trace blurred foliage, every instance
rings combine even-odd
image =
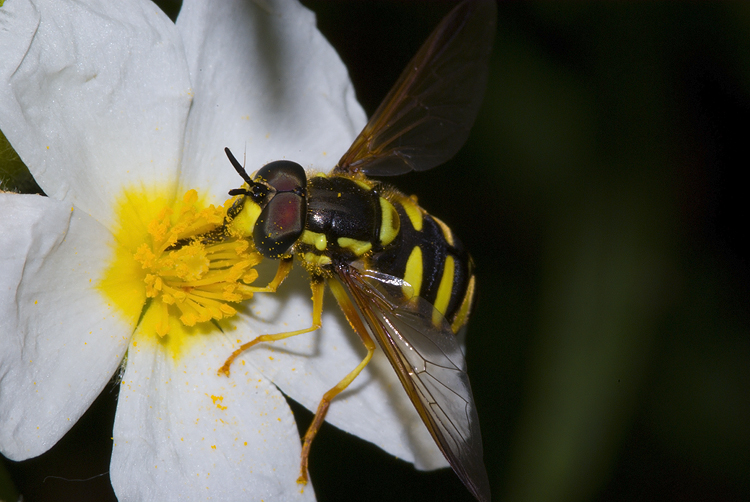
[[[27,168],[20,159],[0,130],[0,190],[5,191],[12,191],[22,193],[43,193],[37,184]]]
[[[476,259],[480,283],[478,304],[469,331],[467,357],[484,436],[485,458],[496,501],[750,500],[750,286],[750,248],[746,239],[745,184],[740,177],[750,106],[750,9],[747,4],[502,3],[489,86],[483,109],[467,145],[452,162],[428,172],[392,180],[456,230]],[[371,114],[412,55],[450,6],[447,2],[329,2],[305,1],[318,16],[319,26],[346,62],[362,105]],[[313,448],[310,470],[319,500],[472,500],[450,470],[424,473],[351,436],[325,425]],[[107,497],[107,476],[88,481],[42,480],[47,474],[82,480],[107,471],[115,393],[107,389],[85,417],[49,454],[23,463],[5,462],[27,500],[66,500]],[[301,429],[308,424],[311,414],[296,407]],[[174,1],[164,11],[177,12]]]

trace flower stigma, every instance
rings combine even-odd
[[[118,225],[114,238],[114,256],[99,285],[110,302],[128,318],[137,322],[134,338],[154,341],[166,347],[176,359],[195,335],[221,332],[218,322],[237,314],[237,304],[254,296],[251,284],[259,277],[255,267],[262,259],[249,240],[229,233],[223,225],[231,199],[223,206],[217,207],[203,203],[195,190],[189,190],[180,200],[170,203],[168,196],[150,195],[127,189],[116,205]]]

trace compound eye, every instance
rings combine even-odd
[[[264,182],[273,188],[278,192],[294,192],[303,193],[306,189],[306,175],[304,169],[298,164],[294,162],[281,160],[269,163],[262,167],[255,176],[255,180]]]
[[[255,180],[266,184],[273,188],[275,192],[266,206],[262,210],[254,227],[253,236],[256,248],[264,257],[277,259],[285,255],[299,238],[304,231],[307,207],[306,192],[306,175],[304,170],[299,164],[289,161],[275,161],[264,166],[256,173]]]
[[[253,233],[253,237],[256,248],[264,257],[277,259],[287,254],[292,245],[297,241],[303,232],[306,217],[307,203],[305,198],[293,192],[282,192],[275,195],[261,212],[255,225]]]
[[[262,210],[253,230],[253,241],[258,252],[267,258],[280,258],[286,255],[305,229],[305,221],[307,217],[307,177],[303,168],[298,163],[285,160],[278,160],[262,167],[255,176],[255,181],[261,181],[271,186],[276,192],[266,206]]]

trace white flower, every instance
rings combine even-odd
[[[200,208],[224,203],[227,190],[242,184],[222,153],[225,146],[246,154],[248,171],[285,157],[313,170],[328,171],[366,122],[342,62],[316,29],[314,15],[293,1],[185,1],[176,26],[151,2],[136,0],[6,0],[0,10],[0,128],[49,197],[0,193],[0,452],[15,461],[37,456],[55,444],[88,408],[127,355],[113,434],[111,481],[120,500],[234,499],[313,500],[313,488],[297,485],[300,443],[293,417],[279,389],[314,411],[321,396],[360,361],[365,350],[330,300],[319,331],[248,351],[234,363],[230,379],[216,372],[238,344],[258,336],[310,325],[310,291],[300,272],[274,294],[258,294],[246,302],[206,306],[214,321],[178,309],[161,290],[145,279],[158,256],[155,220],[166,206],[161,220],[175,224],[187,190],[198,190],[186,206]],[[346,393],[332,403],[327,420],[424,469],[446,465],[384,358],[377,356]]]

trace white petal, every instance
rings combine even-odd
[[[409,400],[396,375],[381,350],[377,349],[371,362],[345,391],[332,401],[326,420],[330,423],[377,445],[386,451],[423,469],[446,467],[447,463]],[[353,332],[331,295],[326,295],[322,329],[269,344],[262,344],[245,352],[240,358],[269,378],[285,393],[314,412],[323,394],[338,383],[364,358],[366,351],[358,336]],[[304,328],[311,325],[311,300],[306,275],[296,271],[276,294],[257,294],[248,304],[251,315],[243,318],[243,327],[228,335],[236,341],[246,342],[260,334],[270,334]],[[230,370],[241,371],[236,361]]]
[[[236,0],[217,2],[202,0],[186,0],[176,24],[183,36],[195,97],[190,114],[186,136],[185,159],[191,177],[184,180],[185,188],[200,187],[222,201],[226,198],[226,191],[242,184],[223,153],[224,146],[231,148],[239,160],[246,153],[249,174],[272,160],[286,159],[296,161],[304,167],[328,172],[350,145],[366,122],[365,114],[357,101],[346,69],[337,54],[316,28],[314,14],[296,2],[277,0],[252,1]]]
[[[111,237],[106,229],[87,215],[65,203],[43,196],[0,194],[0,312],[0,450],[8,457],[17,460],[39,455],[55,444],[86,410],[109,380],[123,357],[132,328],[114,316],[95,287],[110,250],[106,244]]]
[[[187,112],[190,104],[190,84],[181,40],[173,23],[151,2],[139,0],[97,1],[47,0],[31,3],[27,0],[13,0],[5,3],[0,13],[0,114],[0,127],[47,195],[74,204],[109,226],[111,203],[126,184],[148,187],[165,180],[176,180]]]
[[[302,486],[295,484],[299,473],[300,439],[293,417],[282,394],[258,373],[236,374],[230,378],[217,376],[217,370],[231,350],[221,335],[214,334],[198,341],[189,353],[176,360],[151,344],[139,343],[129,349],[126,371],[121,386],[114,429],[114,444],[111,467],[112,484],[120,501],[223,500],[314,501],[312,485]]]

